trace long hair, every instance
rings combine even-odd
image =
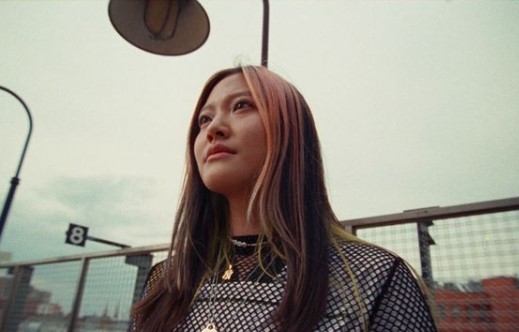
[[[329,281],[328,270],[328,256],[334,235],[341,233],[341,226],[331,208],[326,190],[320,146],[315,124],[308,105],[298,90],[284,79],[263,67],[247,66],[220,71],[213,75],[206,83],[197,102],[188,135],[186,171],[181,198],[174,225],[167,277],[164,282],[153,289],[133,309],[137,330],[154,331],[172,330],[186,316],[199,288],[207,276],[216,269],[218,258],[225,254],[227,237],[227,202],[222,196],[208,190],[203,183],[197,167],[193,149],[194,142],[200,130],[197,122],[198,114],[215,86],[223,79],[234,74],[242,74],[252,95],[265,129],[266,137],[266,156],[250,195],[248,209],[248,219],[259,222],[263,236],[273,249],[274,254],[283,259],[287,267],[287,281],[282,299],[274,315],[274,323],[283,331],[305,331],[312,330],[324,314]]]

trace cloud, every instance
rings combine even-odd
[[[88,241],[85,248],[65,245],[65,235],[69,222],[89,227],[89,234],[96,237],[133,246],[147,245],[167,242],[170,236],[171,224],[174,205],[169,203],[167,189],[152,178],[130,176],[118,177],[97,176],[93,177],[63,177],[55,178],[30,192],[19,197],[12,209],[1,243],[1,250],[12,251],[15,261],[95,251],[117,249],[106,245]]]

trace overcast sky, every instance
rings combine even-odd
[[[519,1],[271,1],[271,11],[269,67],[295,84],[307,99],[314,112],[323,147],[328,184],[333,206],[340,219],[366,217],[429,206],[445,206],[519,196]],[[63,244],[69,222],[89,226],[91,235],[135,246],[168,243],[181,184],[188,122],[203,83],[214,71],[240,63],[259,64],[261,44],[261,1],[201,1],[211,20],[210,38],[197,52],[177,58],[149,54],[125,42],[112,27],[107,13],[108,1],[9,0],[0,2],[0,84],[18,93],[31,108],[35,129],[20,176],[21,180],[0,244],[0,250],[12,252],[14,261],[110,249],[104,244],[88,243],[85,249]],[[19,102],[0,90],[0,203],[4,200],[16,170],[28,127],[27,117]]]

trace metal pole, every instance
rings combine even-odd
[[[267,0],[263,0],[263,17],[262,40],[262,46],[261,61],[261,65],[265,67],[268,67],[268,57],[269,35],[269,1]]]
[[[133,297],[132,304],[136,302],[140,299],[147,276],[152,266],[153,256],[150,254],[142,254],[144,255],[131,256],[127,256],[125,260],[126,264],[132,265],[137,267],[137,271],[136,280],[134,288],[134,293]]]
[[[82,268],[80,276],[78,282],[75,296],[72,309],[70,315],[70,319],[68,327],[66,332],[74,332],[77,318],[78,318],[81,305],[83,292],[87,274],[89,265],[89,258],[82,258]]]
[[[16,188],[20,181],[20,179],[18,178],[22,165],[27,149],[32,132],[32,119],[31,114],[28,107],[22,99],[17,94],[10,90],[0,85],[0,90],[3,90],[15,97],[18,101],[22,104],[26,111],[29,119],[29,130],[23,150],[21,155],[16,174],[12,179],[10,189],[6,198],[0,219],[0,240],[6,222],[10,207],[15,194]]]
[[[119,247],[123,249],[128,248],[130,248],[130,246],[128,245],[115,242],[107,240],[102,239],[88,235],[87,236],[87,240],[89,240],[105,244]]]
[[[433,240],[428,231],[428,227],[433,225],[433,220],[423,221],[417,222],[417,228],[419,247],[420,258],[420,262],[422,273],[422,278],[425,282],[429,288],[433,289],[433,283],[434,281],[431,261],[430,246],[435,244],[434,240]]]

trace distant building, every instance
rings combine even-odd
[[[23,316],[27,316],[31,315],[38,314],[38,311],[47,310],[47,309],[40,309],[41,306],[45,307],[47,305],[53,308],[52,310],[48,309],[53,314],[61,314],[61,308],[58,304],[54,304],[50,303],[52,293],[48,291],[39,290],[31,286],[25,301],[25,304],[23,312]],[[3,310],[6,302],[10,294],[10,291],[12,287],[12,277],[7,277],[3,276],[5,277],[0,277],[0,310]]]
[[[496,277],[482,280],[480,283],[473,282],[462,287],[449,283],[435,289],[434,295],[439,317],[439,330],[443,332],[448,332],[452,331],[461,332],[514,332],[519,330],[519,295],[518,282],[517,278],[509,277]]]
[[[42,291],[31,287],[31,289],[26,299],[24,311],[25,316],[37,314],[38,310],[38,306],[45,305],[50,304],[51,292],[46,291]]]

